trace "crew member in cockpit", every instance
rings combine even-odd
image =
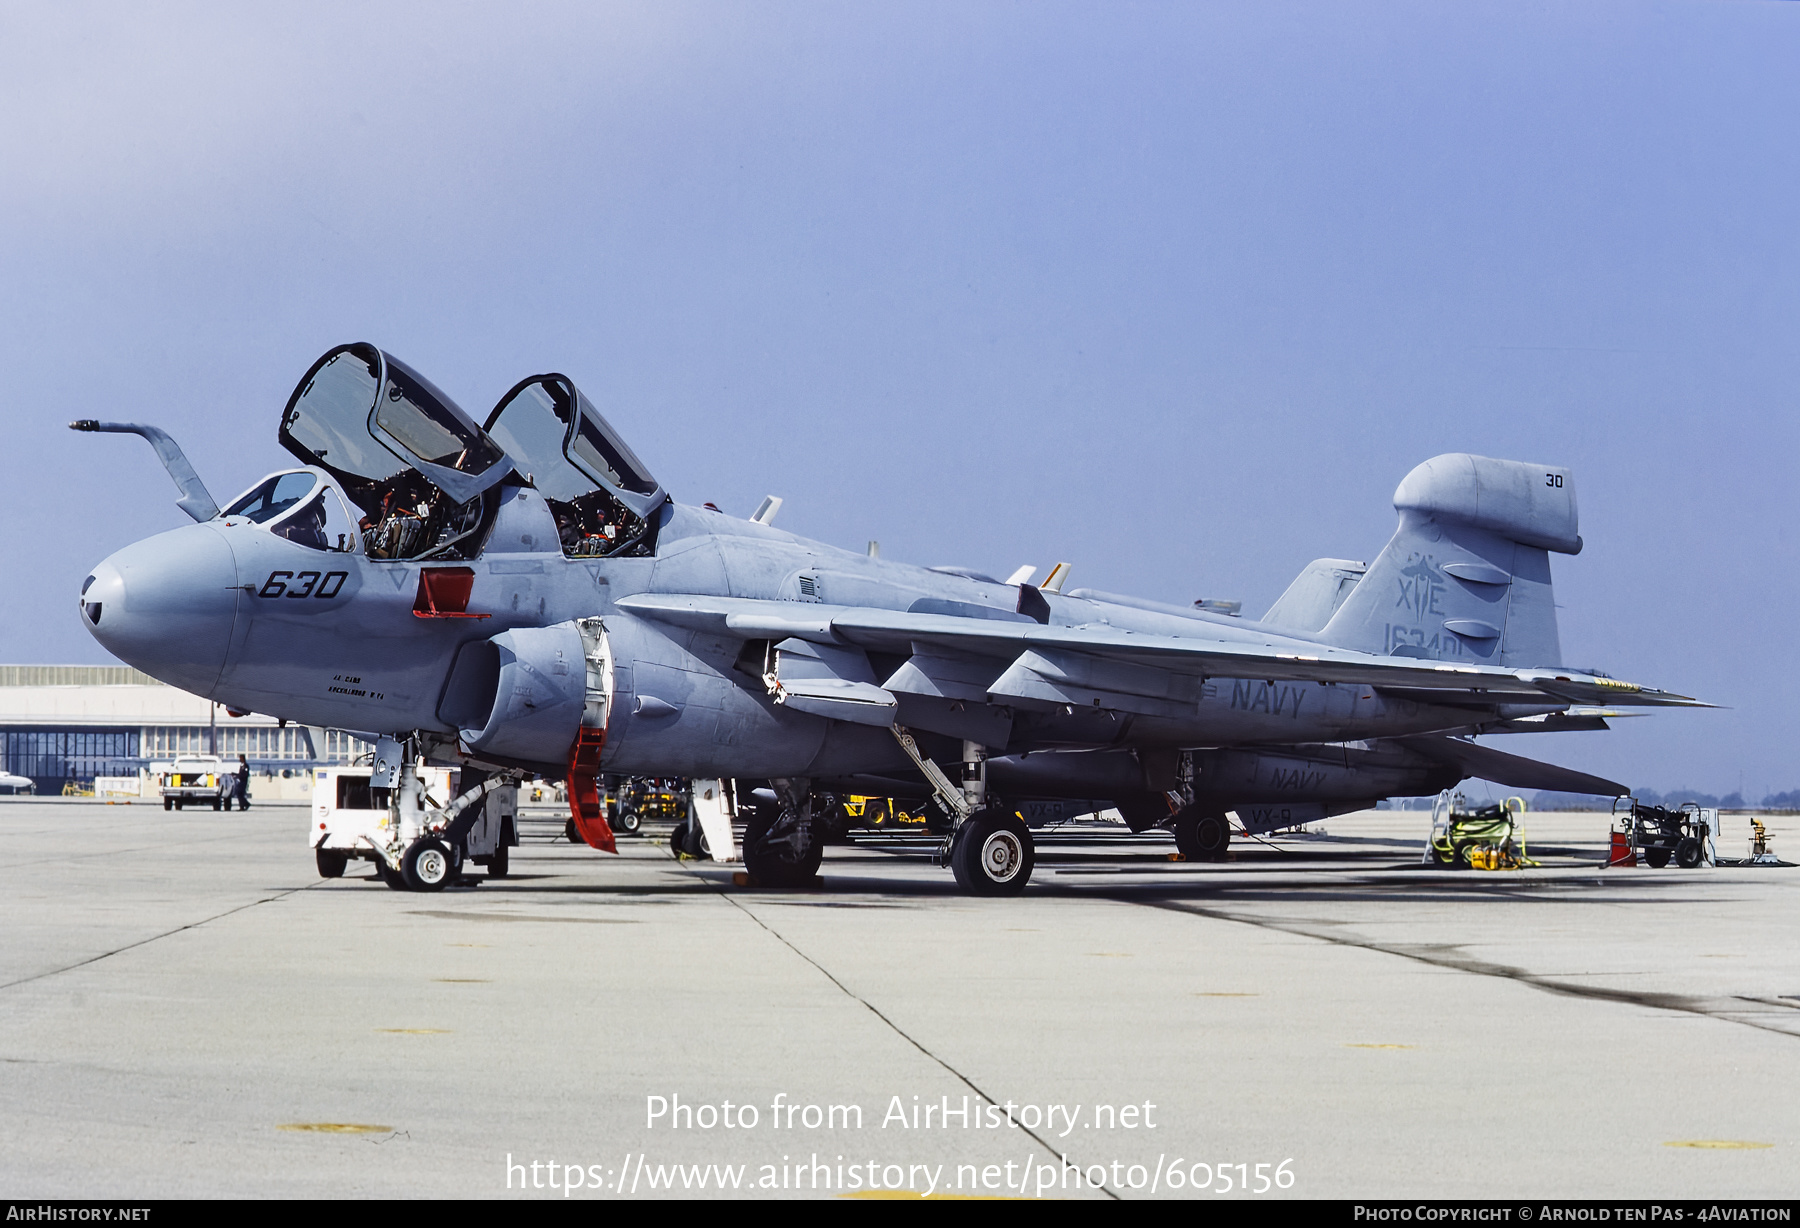
[[[329,548],[325,533],[326,514],[322,498],[315,498],[311,504],[275,527],[273,531],[276,535],[301,545],[324,551]]]

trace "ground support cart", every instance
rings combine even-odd
[[[514,780],[492,777],[465,791],[461,771],[438,767],[414,768],[413,788],[386,789],[372,786],[373,767],[357,766],[315,770],[310,838],[321,877],[341,878],[350,860],[371,860],[384,883],[395,889],[439,890],[460,878],[466,862],[485,867],[488,877],[501,878],[509,872],[510,848],[517,845],[518,786]]]
[[[1677,809],[1641,804],[1634,797],[1615,800],[1614,829],[1625,837],[1625,843],[1630,852],[1652,868],[1663,868],[1673,861],[1679,868],[1695,868],[1709,860],[1716,864],[1717,856],[1708,849],[1716,824],[1716,811],[1704,810],[1690,802]],[[1620,802],[1628,803],[1624,810],[1618,809]]]
[[[1522,798],[1513,797],[1499,803],[1479,807],[1471,805],[1462,795],[1445,792],[1434,801],[1431,830],[1423,860],[1445,868],[1495,870],[1535,867],[1539,864],[1527,857],[1524,834],[1520,821],[1526,808]]]

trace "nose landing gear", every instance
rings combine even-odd
[[[457,871],[456,859],[447,843],[432,836],[424,836],[413,842],[403,856],[401,871],[407,886],[415,890],[433,892],[443,890],[455,876]]]

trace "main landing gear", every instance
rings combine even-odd
[[[816,812],[823,800],[809,794],[798,794],[785,781],[772,781],[777,796],[773,802],[758,801],[747,822],[743,840],[742,855],[746,873],[757,885],[775,887],[811,886],[817,874],[823,858],[823,843]]]
[[[989,800],[986,787],[987,748],[976,741],[963,740],[960,787],[952,782],[940,767],[922,754],[910,732],[897,724],[891,728],[897,741],[931,786],[937,804],[955,825],[937,864],[948,863],[959,887],[968,894],[988,897],[1017,895],[1025,889],[1035,865],[1035,846],[1030,830],[1007,806]]]
[[[1035,864],[1034,842],[1027,826],[1013,814],[991,808],[975,812],[960,824],[950,839],[949,862],[957,884],[967,893],[979,896],[1009,896],[1021,893],[1029,880]]]
[[[1223,813],[1203,811],[1192,805],[1179,811],[1170,824],[1179,851],[1187,861],[1223,862],[1227,860],[1231,831],[1228,820]]]

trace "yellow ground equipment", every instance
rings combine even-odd
[[[890,798],[852,795],[843,798],[841,803],[845,817],[850,827],[886,827],[900,825],[922,826],[927,822],[924,803],[918,804],[915,809],[909,809],[913,804]]]
[[[1791,868],[1790,864],[1778,857],[1770,848],[1771,835],[1762,819],[1751,816],[1749,820],[1751,830],[1749,838],[1750,848],[1748,858],[1715,858],[1715,864],[1734,867],[1751,866],[1770,866]]]
[[[1499,803],[1481,807],[1473,806],[1460,794],[1445,792],[1434,802],[1431,829],[1424,860],[1442,867],[1457,869],[1509,870],[1539,865],[1527,857],[1522,818],[1526,808],[1523,798],[1513,797]]]
[[[1760,820],[1752,818],[1751,857],[1753,861],[1773,856],[1768,846],[1769,839],[1766,827]]]

